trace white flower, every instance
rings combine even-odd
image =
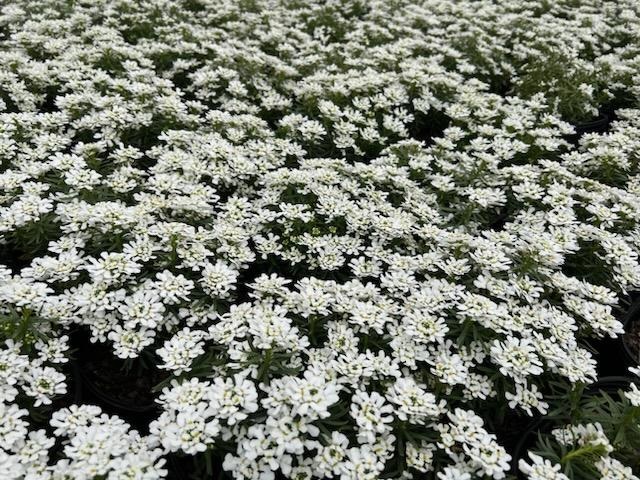
[[[187,299],[194,286],[194,282],[181,275],[175,275],[166,269],[165,271],[156,274],[156,280],[155,285],[159,295],[164,303],[169,304],[175,304]]]
[[[308,342],[306,338],[300,335],[298,329],[292,325],[292,321],[287,316],[287,310],[280,306],[267,303],[255,304],[248,313],[251,317],[244,319],[248,325],[248,333],[252,336],[254,347],[259,349],[266,350],[278,347],[283,349],[294,350],[298,350],[307,346]]]
[[[369,394],[359,391],[353,394],[350,413],[354,419],[358,427],[358,439],[360,443],[374,443],[378,435],[382,436],[388,433],[391,429],[389,425],[393,420],[393,407],[385,402],[385,398],[376,392]]]
[[[47,339],[46,341],[42,340],[38,340],[35,345],[36,350],[38,350],[40,358],[44,361],[55,363],[66,363],[68,359],[65,354],[69,348],[68,344],[69,338],[67,335],[61,336],[63,337]]]
[[[102,252],[99,259],[89,258],[90,264],[86,268],[92,279],[95,283],[114,284],[120,282],[132,275],[140,272],[141,266],[137,263],[121,253],[114,253]]]
[[[341,433],[333,431],[330,439],[326,439],[325,444],[320,446],[317,455],[314,459],[314,463],[320,475],[325,476],[338,475],[340,471],[342,461],[346,456],[349,442],[347,437]]]
[[[624,391],[624,396],[629,400],[632,405],[636,407],[640,407],[640,390],[635,383],[631,383],[628,391]]]
[[[384,463],[377,458],[368,445],[362,445],[364,446],[351,448],[347,452],[347,459],[340,465],[340,480],[373,480],[378,478],[384,467]]]
[[[0,402],[0,448],[9,451],[13,449],[17,442],[26,437],[28,423],[21,418],[29,413],[24,409],[20,409],[17,405],[13,404],[7,405]]]
[[[329,407],[339,400],[339,388],[335,381],[329,381],[317,372],[309,370],[304,373],[303,378],[289,376],[274,380],[268,385],[260,385],[262,389],[269,395],[261,401],[262,405],[270,415],[276,416],[285,411],[314,420],[330,416]]]
[[[637,2],[496,2],[491,0],[240,2],[63,2],[48,0],[12,0],[0,9],[3,49],[0,61],[0,263],[0,328],[3,338],[19,338],[0,347],[0,437],[9,443],[0,450],[0,478],[50,479],[89,478],[152,480],[164,477],[162,453],[227,452],[222,466],[234,479],[420,477],[428,474],[443,480],[505,477],[508,456],[482,422],[505,405],[533,416],[556,408],[543,383],[587,384],[598,378],[597,356],[589,349],[593,339],[624,334],[616,312],[624,297],[640,288],[640,177],[637,166],[640,147]],[[22,405],[37,417],[65,386],[60,368],[68,356],[67,333],[79,328],[89,331],[91,341],[107,343],[119,358],[134,359],[151,346],[172,378],[157,399],[162,411],[144,437],[121,420],[84,405],[52,413],[52,432],[29,431]],[[558,441],[613,448],[602,427],[591,424],[556,430]],[[580,125],[610,108],[617,106],[606,132],[580,133]],[[534,457],[523,466],[531,477],[563,478],[556,467]],[[603,477],[628,478],[627,470],[605,455],[596,463]],[[631,404],[640,403],[637,384],[624,393]]]
[[[205,353],[203,338],[206,335],[201,331],[193,331],[188,327],[176,333],[170,340],[165,342],[163,347],[155,351],[164,362],[157,367],[174,371],[177,376],[183,373],[190,370],[190,366],[193,360]]]
[[[235,284],[237,280],[239,273],[228,264],[220,260],[213,264],[208,263],[203,269],[202,274],[201,284],[206,293],[217,298],[224,298],[231,290],[235,289]]]
[[[602,479],[611,480],[638,480],[638,477],[634,475],[632,469],[623,465],[620,461],[610,457],[603,457],[594,463]]]
[[[438,480],[471,480],[471,474],[467,472],[459,470],[458,468],[452,467],[445,467],[443,471],[437,473]]]
[[[208,407],[203,403],[185,407],[179,412],[165,412],[149,426],[152,438],[158,438],[165,450],[174,452],[181,450],[188,454],[192,454],[205,451],[213,443],[220,432],[220,425],[217,419],[208,419],[209,415]]]
[[[433,315],[426,309],[419,309],[409,311],[402,320],[402,325],[406,330],[406,334],[415,341],[423,343],[436,343],[441,341],[447,333],[449,329],[444,320]]]
[[[543,371],[542,364],[537,356],[530,340],[511,337],[507,337],[506,341],[502,342],[495,340],[491,347],[491,356],[493,360],[498,366],[501,373],[512,377],[518,381],[520,381],[530,375],[540,375]]]
[[[117,324],[108,335],[108,338],[113,341],[114,349],[114,353],[121,358],[136,358],[145,347],[151,345],[155,336],[154,330],[143,329],[139,331],[124,329]]]
[[[412,377],[405,377],[403,378],[398,378],[386,394],[386,398],[391,402],[395,404],[397,409],[394,413],[400,420],[407,421],[418,424],[424,424],[430,419],[436,418],[445,412],[445,405],[444,401],[438,401],[433,393],[427,392],[425,386],[418,384]]]
[[[509,463],[512,457],[488,435],[487,438],[474,445],[464,444],[465,452],[470,458],[478,470],[478,475],[487,475],[499,480],[506,477],[505,472],[509,470]]]
[[[65,375],[50,367],[43,367],[33,366],[26,371],[25,380],[26,383],[23,388],[26,394],[35,398],[34,406],[38,406],[42,404],[48,405],[52,402],[52,398],[56,395],[60,395],[66,393],[67,389],[65,381]]]
[[[549,460],[541,458],[542,457],[531,452],[527,453],[533,464],[528,464],[525,459],[520,459],[518,464],[519,470],[525,474],[529,480],[569,480],[567,476],[561,473],[561,465],[551,463]]]
[[[428,444],[424,441],[418,446],[413,443],[407,443],[406,450],[407,465],[412,468],[424,473],[433,470],[433,466],[432,464],[434,457],[434,452],[436,449],[435,445]]]
[[[552,434],[558,442],[564,445],[591,446],[601,446],[607,454],[613,452],[613,447],[610,441],[604,432],[600,423],[586,423],[588,424],[568,425],[565,427],[552,430]]]
[[[516,383],[515,385],[516,393],[505,392],[505,397],[509,402],[509,407],[513,409],[517,406],[523,409],[529,416],[533,416],[533,409],[535,408],[540,413],[545,415],[549,406],[546,402],[542,401],[543,397],[535,384],[531,384],[529,388],[524,384]]]
[[[125,304],[120,306],[118,309],[126,328],[134,329],[140,326],[152,329],[163,323],[163,315],[165,311],[165,306],[161,303],[159,295],[155,291],[142,289],[135,292],[130,296],[125,299]]]
[[[233,425],[247,418],[248,415],[258,410],[258,394],[253,382],[249,381],[240,374],[236,374],[232,379],[215,378],[211,387],[207,389],[207,399],[211,402],[210,405],[215,412],[216,417],[220,419],[225,419],[229,425]]]

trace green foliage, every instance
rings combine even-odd
[[[605,87],[605,82],[599,79],[606,76],[606,72],[594,71],[592,65],[567,58],[563,53],[553,50],[543,51],[538,56],[533,58],[524,64],[521,70],[523,72],[514,83],[513,92],[528,99],[539,92],[544,92],[550,104],[554,105],[558,112],[565,120],[575,124],[591,120],[598,115],[594,111],[606,101],[610,99],[611,95]]]
[[[611,394],[599,389],[595,394],[581,385],[570,392],[566,390],[562,393],[562,386],[556,393],[558,407],[545,417],[550,420],[543,424],[543,431],[538,432],[537,444],[531,451],[562,467],[562,472],[572,480],[600,480],[601,476],[595,465],[601,458],[609,455],[632,469],[636,474],[640,472],[640,407],[634,406],[624,394],[623,389]],[[568,419],[570,425],[599,424],[607,438],[613,451],[609,453],[606,445],[598,441],[592,442],[582,441],[578,438],[569,438],[567,444],[559,443],[549,431],[567,424]],[[567,399],[566,403],[561,403],[561,399]]]
[[[26,350],[30,350],[34,343],[38,340],[47,338],[46,332],[48,329],[49,322],[38,315],[29,308],[24,308],[18,309],[10,306],[5,313],[0,313],[0,344],[7,340],[12,340],[23,345]]]

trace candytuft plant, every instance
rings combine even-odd
[[[93,0],[16,0],[0,7],[0,479],[232,478],[237,479],[423,479],[427,480],[637,478],[637,369],[621,394],[592,395],[605,374],[628,375],[629,359],[615,349],[639,350],[627,300],[640,288],[640,105],[639,44],[640,7],[636,1],[346,0]]]

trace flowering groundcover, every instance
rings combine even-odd
[[[390,0],[15,0],[0,7],[0,479],[205,479],[421,479],[638,480],[640,472],[640,262],[640,4],[635,0]]]

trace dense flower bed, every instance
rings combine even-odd
[[[426,479],[451,480],[526,478],[533,480],[637,479],[640,474],[640,369],[623,338],[637,320],[633,293],[640,288],[640,6],[636,0],[517,0],[393,0],[18,0],[5,4],[0,13],[0,411],[0,479],[149,479],[166,478],[305,479]],[[612,373],[631,377],[609,390],[602,378]],[[109,346],[107,355],[96,354],[90,343]],[[144,394],[157,402],[146,407]]]

